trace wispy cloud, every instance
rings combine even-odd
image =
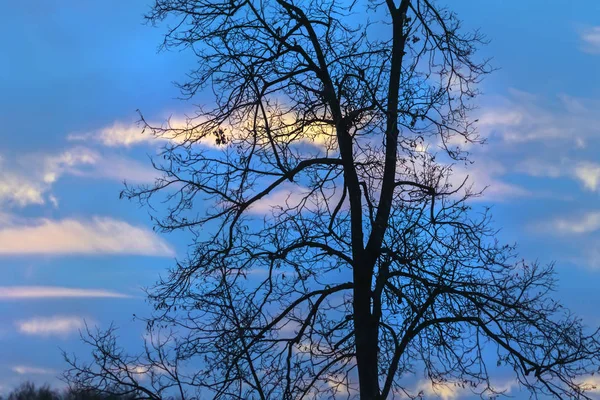
[[[586,29],[582,31],[580,37],[582,42],[582,46],[581,48],[584,52],[594,54],[600,54],[600,26],[595,26]]]
[[[19,174],[9,170],[4,159],[0,157],[0,205],[22,207],[33,204],[45,204],[44,194],[45,190],[44,185]]]
[[[53,185],[62,177],[66,175],[122,181],[127,180],[131,182],[152,182],[158,174],[151,166],[120,156],[112,154],[105,155],[85,147],[77,146],[55,154],[43,154],[33,153],[22,155],[9,159],[0,157],[0,205],[12,207],[23,207],[31,205],[42,205],[48,203],[58,206],[58,198],[52,192]]]
[[[553,162],[537,159],[527,159],[516,164],[515,171],[536,177],[560,178],[565,177],[575,180],[581,184],[585,190],[596,192],[600,192],[600,164],[588,161],[574,161],[565,158],[557,162],[555,159]]]
[[[75,148],[59,154],[36,154],[22,155],[15,159],[0,158],[0,204],[8,206],[24,207],[30,205],[41,205],[47,202],[56,203],[56,198],[49,193],[53,185],[61,176],[74,170],[81,165],[97,163],[98,155],[84,148]]]
[[[156,139],[148,132],[142,133],[142,130],[138,124],[128,124],[121,122],[116,122],[113,124],[103,128],[95,132],[79,135],[76,134],[68,136],[70,140],[78,140],[91,138],[101,143],[106,146],[112,147],[123,146],[127,147],[150,142]]]
[[[113,291],[102,289],[95,289],[73,288],[53,286],[0,286],[0,300],[39,299],[52,299],[81,298],[131,298],[131,296]]]
[[[600,211],[593,211],[588,213],[567,217],[560,217],[547,222],[540,223],[535,226],[538,231],[561,234],[574,234],[579,235],[594,232],[600,229]]]
[[[12,371],[20,375],[47,375],[56,374],[56,370],[44,368],[27,366],[22,365],[18,365],[13,367],[12,366]]]
[[[493,103],[482,107],[479,117],[479,128],[483,137],[499,137],[505,142],[511,144],[524,144],[530,142],[541,142],[549,146],[560,146],[569,145],[573,148],[581,148],[586,147],[588,141],[597,140],[600,136],[600,116],[597,111],[600,105],[600,101],[596,100],[575,97],[563,94],[549,100],[529,93],[511,89],[508,97],[500,98]]]
[[[465,185],[477,193],[483,191],[485,196],[476,198],[474,200],[493,201],[502,201],[530,196],[531,194],[528,190],[518,185],[509,183],[500,178],[510,172],[502,163],[492,160],[487,160],[483,157],[479,157],[473,166],[457,165],[453,167],[453,171],[449,179],[454,188],[458,187],[466,181]]]
[[[32,220],[10,221],[4,224],[0,220],[0,255],[33,255],[37,254],[56,255],[85,254],[123,254],[157,256],[174,256],[174,251],[171,246],[149,229],[131,225],[126,222],[106,217],[97,217],[86,220],[66,219],[59,220],[41,219]]]
[[[64,151],[59,154],[46,156],[42,162],[43,180],[46,183],[52,183],[63,175],[69,175],[96,178],[111,179],[121,181],[125,179],[134,182],[151,182],[157,177],[157,172],[150,166],[131,159],[113,154],[101,154],[100,152],[84,147],[78,146]]]
[[[18,321],[16,324],[17,328],[20,333],[28,335],[48,337],[49,336],[67,336],[78,331],[86,326],[83,318],[74,316],[53,316],[51,317],[37,317],[25,320]]]
[[[337,204],[341,196],[340,189],[336,192],[326,189],[312,193],[309,188],[300,185],[290,184],[283,184],[281,188],[256,202],[249,208],[249,212],[255,214],[269,214],[280,209],[293,209],[297,207],[301,208],[306,211],[316,211],[318,208],[318,203],[322,203],[326,200],[331,204]],[[328,199],[323,198],[324,194]]]
[[[166,142],[181,143],[186,139],[201,136],[194,128],[197,123],[180,117],[172,117],[165,124],[157,123],[152,123],[151,126],[171,128],[158,137],[154,135],[148,129],[144,130],[138,123],[127,123],[118,121],[112,124],[94,131],[85,133],[70,134],[67,138],[71,141],[92,141],[107,147],[132,147],[137,145],[162,144]],[[215,142],[215,138],[210,135],[197,140],[197,142],[208,147],[218,147]]]
[[[41,158],[42,162],[42,178],[45,183],[53,183],[61,176],[67,173],[77,173],[76,167],[96,164],[100,158],[99,154],[89,149],[82,147],[76,147],[55,155],[47,155]]]

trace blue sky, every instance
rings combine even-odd
[[[152,232],[147,210],[117,198],[124,178],[133,183],[150,182],[155,175],[147,160],[160,145],[138,134],[135,109],[140,109],[154,122],[191,110],[191,105],[177,100],[178,92],[171,81],[182,79],[195,60],[189,53],[157,53],[162,30],[141,24],[148,0],[31,0],[19,2],[0,2],[0,122],[0,269],[0,392],[26,380],[57,383],[55,377],[64,366],[58,348],[78,352],[86,351],[77,341],[82,319],[105,328],[113,321],[120,326],[124,343],[134,347],[143,333],[143,324],[132,322],[132,315],[150,311],[139,288],[149,285],[185,251],[185,242],[174,236],[163,236]],[[522,257],[546,263],[555,260],[560,282],[556,295],[591,325],[600,324],[596,305],[600,302],[600,155],[600,78],[600,3],[594,0],[552,1],[459,0],[451,3],[468,29],[479,28],[491,41],[480,53],[500,69],[483,82],[478,114],[481,134],[488,138],[488,145],[473,150],[476,168],[468,172],[478,187],[489,186],[484,203],[493,205],[494,219],[502,240],[519,243]],[[461,398],[455,392],[446,398]]]

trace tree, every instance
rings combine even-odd
[[[7,400],[130,400],[138,398],[140,396],[113,396],[104,394],[99,392],[95,389],[87,390],[71,390],[67,389],[61,392],[51,389],[47,384],[37,388],[33,382],[24,382],[8,394]]]
[[[156,311],[148,323],[151,338],[162,338],[166,331],[170,340],[151,339],[142,358],[129,359],[117,348],[112,335],[92,334],[96,365],[75,363],[65,377],[80,387],[127,387],[153,394],[176,386],[183,398],[208,392],[215,398],[260,399],[295,399],[361,395],[360,399],[383,399],[409,394],[407,378],[421,371],[435,384],[459,384],[483,395],[499,394],[490,379],[488,364],[510,367],[519,383],[533,393],[586,398],[582,377],[597,371],[600,351],[597,335],[550,297],[554,284],[553,267],[517,261],[514,247],[498,244],[486,210],[473,210],[468,199],[478,195],[467,181],[457,181],[451,166],[470,161],[464,144],[481,142],[469,117],[479,80],[491,70],[486,61],[476,61],[475,49],[485,41],[479,33],[463,33],[457,15],[430,0],[340,1],[329,0],[157,0],[146,18],[150,23],[171,22],[162,46],[195,51],[199,65],[179,87],[189,100],[212,89],[215,107],[201,107],[182,124],[170,121],[159,127],[142,120],[146,131],[170,141],[154,164],[163,174],[154,186],[127,187],[122,195],[152,205],[156,199],[166,201],[166,213],[152,217],[161,231],[189,230],[193,237],[190,254],[148,293]],[[146,383],[132,378],[130,367],[141,362],[153,374]]]
[[[60,400],[60,395],[56,392],[50,389],[50,387],[46,385],[36,388],[34,384],[30,382],[25,382],[11,392],[8,396],[8,400]]]

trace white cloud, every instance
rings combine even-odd
[[[460,395],[466,391],[461,387],[449,384],[450,385],[436,385],[431,382],[432,381],[424,380],[420,381],[416,388],[415,392],[424,394],[426,398],[439,398],[443,400],[451,400],[459,398]]]
[[[56,208],[59,203],[58,198],[51,192],[53,186],[61,177],[65,175],[116,180],[120,181],[127,180],[133,182],[152,182],[158,174],[150,165],[146,165],[133,160],[114,155],[103,155],[96,151],[81,146],[77,146],[56,154],[32,154],[20,155],[9,160],[0,157],[0,205],[16,207],[23,207],[31,205],[42,205],[48,202]]]
[[[117,122],[111,126],[105,127],[98,132],[98,140],[107,146],[129,146],[152,141],[155,138],[149,133],[142,134],[142,130],[137,125],[133,124],[129,125]]]
[[[79,134],[71,134],[67,138],[72,141],[93,141],[108,147],[132,147],[137,145],[160,144],[167,142],[179,144],[192,140],[196,143],[209,148],[222,148],[216,142],[216,137],[196,128],[203,121],[199,118],[188,118],[180,115],[169,118],[165,123],[151,122],[150,126],[164,128],[160,135],[155,135],[148,129],[144,130],[138,123],[126,123],[118,121],[110,125],[95,131]],[[293,134],[294,140],[322,148],[335,148],[336,137],[331,126],[326,124],[320,125],[316,124],[311,126],[306,126],[301,133],[297,132]],[[296,117],[291,113],[284,115],[274,116],[271,122],[272,129],[280,129],[280,137],[286,137],[285,133],[291,131],[295,126]],[[243,125],[248,129],[252,129],[253,122],[237,124],[235,128],[224,123],[222,127],[227,131],[229,140],[234,141],[240,137],[231,137],[231,133],[245,130],[239,128]],[[267,137],[263,134],[257,141],[266,141]]]
[[[148,130],[144,130],[136,123],[126,123],[118,121],[108,126],[95,131],[81,134],[71,134],[67,138],[72,141],[87,141],[91,140],[108,147],[132,147],[132,146],[170,141],[176,143],[182,143],[187,135],[194,135],[193,123],[183,118],[171,118],[164,127],[168,127],[176,131],[167,131],[161,136],[156,136]],[[205,137],[198,141],[209,147],[216,147],[215,137]],[[159,127],[161,123],[154,123],[151,125]]]
[[[45,190],[42,184],[26,177],[9,169],[5,160],[0,157],[0,204],[22,207],[32,204],[44,204],[44,199],[43,195]]]
[[[590,28],[586,29],[581,32],[581,39],[583,43],[582,50],[585,52],[593,54],[600,54],[600,26],[595,26]]]
[[[274,210],[276,207],[290,208],[297,207],[308,194],[307,192],[307,188],[300,187],[293,185],[283,185],[283,187],[256,202],[249,208],[248,212],[255,214],[267,214]]]
[[[325,188],[321,191],[311,193],[309,188],[300,185],[284,183],[280,188],[254,203],[248,210],[249,213],[262,215],[269,214],[274,211],[277,213],[280,208],[287,209],[292,209],[302,206],[302,212],[316,212],[321,204],[322,206],[326,200],[331,208],[338,204],[341,197],[341,189],[335,192],[331,189]],[[330,198],[324,199],[323,193]]]
[[[559,161],[549,162],[537,159],[527,159],[515,165],[516,171],[536,177],[545,177],[556,178],[565,177],[576,180],[583,185],[584,189],[595,192],[600,192],[600,164],[587,161],[572,161],[567,159],[563,159]]]
[[[20,321],[16,323],[19,332],[23,334],[30,335],[47,337],[48,336],[66,336],[76,332],[85,327],[85,322],[81,317],[65,316],[53,316],[51,317],[38,317]]]
[[[18,365],[13,367],[12,366],[12,371],[20,375],[45,375],[56,374],[56,371],[51,369],[36,367],[26,366],[22,365]]]
[[[93,150],[83,147],[75,147],[56,155],[48,156],[44,159],[43,174],[43,181],[46,183],[53,183],[60,177],[64,175],[69,175],[92,178],[99,178],[116,180],[121,181],[126,180],[134,182],[152,182],[157,176],[157,172],[150,166],[131,159],[109,154],[105,155]]]
[[[595,163],[589,162],[581,162],[575,165],[574,172],[575,177],[579,179],[583,183],[585,188],[592,191],[597,191],[599,185],[600,179],[600,165]]]
[[[66,219],[60,220],[41,219],[28,221],[10,221],[3,226],[0,223],[0,255],[46,254],[51,255],[86,254],[129,254],[155,256],[174,256],[174,250],[163,240],[150,230],[142,227],[137,227],[122,221],[106,217],[97,217],[87,220]]]
[[[484,189],[484,196],[473,200],[494,201],[500,201],[532,195],[529,191],[519,186],[502,181],[499,177],[509,172],[506,167],[499,162],[482,158],[478,158],[474,165],[467,167],[460,165],[455,166],[449,179],[455,189],[467,179],[465,186],[470,187],[472,184],[472,190],[477,193]]]
[[[93,170],[84,175],[94,178],[98,178],[109,179],[119,181],[126,181],[136,183],[143,183],[155,181],[159,174],[150,164],[151,163],[144,164],[134,160],[120,157],[108,156],[98,163]]]
[[[597,140],[600,136],[600,116],[597,112],[600,102],[596,100],[574,97],[563,94],[558,96],[552,101],[545,100],[537,96],[512,89],[508,97],[497,99],[493,105],[483,106],[478,117],[479,121],[478,127],[483,137],[499,137],[505,142],[511,144],[522,144],[530,142],[542,142],[549,147],[569,144],[574,148],[581,148],[587,145],[588,140]]]
[[[558,178],[567,174],[569,167],[564,161],[550,163],[537,159],[527,159],[517,163],[515,167],[515,171],[535,177],[545,177]]]
[[[52,286],[0,286],[0,300],[37,299],[47,299],[52,298],[56,299],[75,298],[130,298],[131,296],[117,292],[101,289],[92,289],[72,288]]]
[[[600,211],[594,211],[576,217],[564,218],[558,218],[552,221],[538,225],[538,230],[545,232],[564,234],[582,234],[594,232],[600,229]]]
[[[99,155],[87,149],[79,147],[71,149],[59,154],[49,155],[32,154],[21,156],[8,162],[4,159],[0,159],[2,171],[0,175],[0,203],[10,206],[24,207],[30,205],[42,205],[48,201],[56,207],[59,200],[50,192],[53,184],[64,174],[73,173],[82,165],[91,165],[97,163],[99,159]]]
[[[43,178],[42,176],[43,182],[50,184],[55,182],[60,176],[66,173],[77,173],[75,167],[83,165],[92,165],[97,163],[100,157],[100,154],[83,147],[77,147],[65,151],[57,155],[50,155],[43,158]]]

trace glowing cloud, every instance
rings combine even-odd
[[[38,299],[47,299],[52,298],[56,299],[75,298],[130,298],[131,296],[117,292],[101,289],[91,289],[73,288],[50,286],[0,286],[0,300]]]
[[[125,222],[110,218],[95,217],[90,220],[81,221],[73,219],[54,220],[44,219],[18,224],[0,225],[0,255],[26,255],[39,254],[58,255],[81,254],[123,254],[157,256],[174,256],[174,250],[153,232],[145,228],[133,226]]]

